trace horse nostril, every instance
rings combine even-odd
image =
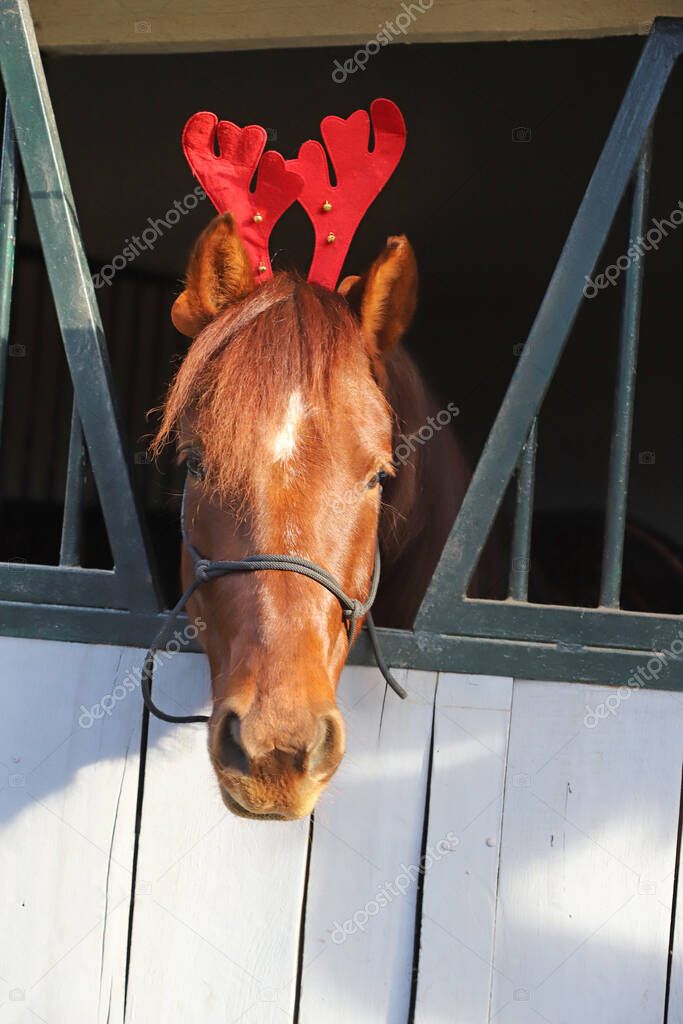
[[[215,750],[215,756],[222,768],[243,774],[249,774],[249,762],[241,743],[240,734],[240,719],[235,713],[229,712],[224,718],[219,726]]]
[[[319,721],[318,737],[309,754],[308,765],[308,772],[311,779],[317,782],[325,781],[330,778],[338,766],[343,756],[345,747],[345,736],[343,720],[339,710],[333,709],[322,715]]]

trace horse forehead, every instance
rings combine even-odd
[[[280,422],[276,424],[270,439],[270,449],[274,462],[284,462],[292,458],[296,450],[302,426],[307,414],[307,407],[300,390],[296,389],[290,393],[284,416]]]

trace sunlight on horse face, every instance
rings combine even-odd
[[[233,575],[207,583],[195,595],[189,613],[203,617],[213,685],[214,710],[210,726],[209,748],[227,805],[236,812],[295,818],[308,813],[341,759],[344,747],[343,719],[335,707],[335,689],[349,644],[337,600],[315,581],[283,571]],[[368,373],[365,380],[337,379],[335,401],[316,411],[327,419],[335,444],[329,444],[307,427],[310,414],[297,388],[286,399],[285,414],[271,421],[266,409],[256,437],[246,426],[252,458],[248,479],[242,480],[238,506],[210,491],[210,472],[204,480],[189,480],[185,512],[193,544],[209,559],[239,559],[254,553],[294,554],[327,567],[350,594],[365,598],[370,584],[379,507],[379,489],[366,485],[389,457],[390,431],[388,413]],[[377,418],[374,431],[359,432],[353,425],[352,396],[363,398],[374,405]],[[197,456],[206,449],[202,438],[190,428],[181,442]],[[194,568],[186,556],[183,561],[183,586],[190,582]],[[339,401],[342,392],[348,391],[348,402]]]
[[[391,471],[391,411],[378,384],[378,374],[363,326],[340,296],[285,274],[220,304],[224,312],[197,314],[206,304],[206,281],[192,276],[192,263],[187,288],[179,300],[184,328],[195,337],[169,393],[157,445],[175,432],[182,457],[188,460],[185,519],[189,539],[206,559],[241,559],[252,554],[287,554],[305,558],[327,568],[349,595],[364,601],[370,588],[381,498],[376,476],[380,470]],[[342,759],[345,744],[343,719],[336,705],[336,687],[350,644],[337,599],[318,583],[292,572],[237,573],[209,581],[195,592],[187,611],[207,623],[201,635],[210,663],[214,704],[209,726],[209,751],[226,806],[240,816],[291,819],[307,815]],[[220,237],[223,260],[235,260],[233,224]],[[193,577],[192,559],[183,549],[182,574],[184,588]],[[212,265],[216,267],[215,232]]]

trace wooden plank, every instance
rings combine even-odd
[[[540,1020],[577,1024],[589,1021],[661,1024],[663,1019],[683,748],[683,703],[678,695],[651,691],[612,691],[584,685],[521,681],[514,686],[503,825],[491,1016],[499,1024],[536,1024]],[[612,713],[596,720],[591,713],[609,698]]]
[[[0,884],[3,927],[0,931],[0,999],[2,1024],[41,1020],[105,1022],[122,1019],[138,767],[141,704],[139,694],[126,685],[131,668],[141,663],[142,651],[100,646],[0,638],[0,775],[3,781],[0,790]],[[106,696],[106,711],[97,719],[83,712]]]
[[[285,46],[368,45],[385,25],[385,37],[398,42],[435,42],[626,35],[647,33],[653,19],[660,14],[678,16],[683,13],[680,0],[603,0],[598,5],[579,0],[547,0],[542,5],[532,0],[507,0],[506,4],[464,0],[426,0],[403,6],[395,0],[377,0],[371,5],[355,0],[342,5],[330,0],[272,0],[267,4],[246,4],[232,0],[206,0],[196,7],[176,0],[100,0],[96,6],[87,0],[32,0],[31,7],[41,48],[78,51],[230,50]]]
[[[184,1024],[195,1020],[207,1024],[266,1024],[292,1017],[309,822],[278,823],[237,819],[224,808],[206,750],[207,729],[205,725],[170,725],[155,719],[151,720],[138,863],[127,1015],[127,1024]],[[180,653],[155,672],[154,692],[161,706],[176,714],[182,708],[197,711],[200,701],[208,712],[209,676],[205,656]]]
[[[437,690],[429,816],[428,847],[434,854],[433,862],[425,874],[421,929],[421,945],[415,1018],[416,1024],[470,1024],[487,1021],[490,996],[501,823],[512,688],[511,678],[440,674]]]
[[[410,697],[402,702],[386,689],[376,668],[346,668],[338,693],[347,728],[347,755],[316,811],[307,898],[300,1012],[300,1024],[347,1024],[351,1022],[406,1022],[411,989],[417,870],[420,858],[436,674],[413,671],[401,673]]]

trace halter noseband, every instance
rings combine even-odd
[[[181,506],[181,530],[183,542],[194,563],[194,578],[168,615],[163,625],[146,654],[141,680],[142,695],[146,708],[159,719],[173,723],[209,722],[209,716],[203,715],[173,716],[163,711],[152,701],[151,688],[155,654],[165,647],[172,629],[191,596],[203,583],[232,573],[275,570],[293,572],[317,582],[335,596],[342,607],[342,616],[350,646],[358,621],[364,616],[377,665],[387,684],[403,699],[407,696],[406,690],[396,681],[384,659],[370,610],[375,600],[380,578],[380,563],[379,544],[377,543],[369,595],[365,603],[349,597],[326,569],[302,558],[285,555],[252,555],[240,560],[211,561],[203,558],[187,537],[185,522],[185,486]]]

